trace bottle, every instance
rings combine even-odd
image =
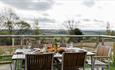
[[[28,44],[28,49],[31,49],[31,43]]]
[[[47,44],[44,44],[44,52],[47,52],[48,51]]]
[[[69,48],[73,48],[73,42],[71,42]]]

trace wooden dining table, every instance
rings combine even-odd
[[[41,49],[37,48],[32,48],[34,49],[16,49],[16,50],[13,56],[12,55],[13,65],[13,70],[16,70],[16,64],[17,60],[25,60],[26,56],[24,55],[29,54],[35,54],[36,51],[39,51],[41,54],[40,50],[41,52]],[[89,51],[79,48],[73,47],[75,48],[65,48],[66,51],[73,52],[74,51],[75,52],[84,51],[88,53],[86,55],[91,57],[91,64],[92,62],[91,70],[93,69],[93,56],[96,54]],[[62,58],[63,55],[59,53],[54,53],[54,58]],[[42,50],[42,53],[44,53],[44,54],[48,52],[44,52]],[[21,68],[19,69],[21,70]],[[37,52],[37,54],[38,54],[38,53]]]

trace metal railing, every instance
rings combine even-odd
[[[81,40],[90,39],[96,38],[95,41],[97,38],[97,41],[101,42],[99,41],[103,42],[109,40],[107,41],[111,41],[114,42],[115,40],[115,36],[103,35],[0,35],[0,38],[11,38],[12,40],[11,39],[12,43],[12,46],[16,45],[15,44],[15,40],[17,37],[19,42],[20,40],[20,46],[23,46],[24,39],[28,39],[32,38],[38,40],[41,40],[41,38],[47,39],[51,38],[49,39],[63,38],[77,38],[81,37],[83,39]],[[37,38],[38,39],[36,39],[36,38]]]
[[[23,38],[50,38],[59,37],[63,38],[61,37],[65,38],[64,37],[69,38],[72,37],[70,38],[74,37],[72,38],[82,37],[83,38],[88,37],[92,38],[90,37],[96,37],[98,40],[98,38],[102,40],[107,39],[105,38],[111,39],[115,39],[115,36],[103,35],[0,35],[0,38],[14,38],[12,39],[19,38],[21,42],[23,40],[25,39]],[[11,40],[13,41],[12,44],[13,46],[13,42],[15,41]]]

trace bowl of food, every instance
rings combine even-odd
[[[57,49],[58,53],[63,54],[61,53],[65,52],[65,49],[60,47],[60,48]]]

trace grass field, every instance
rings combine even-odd
[[[111,65],[110,68],[110,70],[115,70],[115,66]]]

